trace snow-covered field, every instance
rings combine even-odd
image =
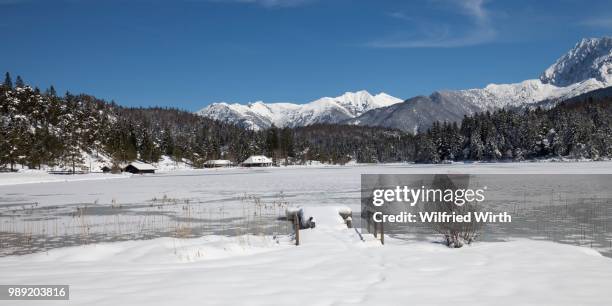
[[[92,305],[288,305],[299,303],[314,305],[417,305],[603,305],[609,301],[609,289],[612,284],[612,261],[589,249],[546,242],[523,240],[500,243],[480,243],[460,249],[449,249],[439,244],[427,243],[409,243],[399,240],[387,239],[385,247],[368,235],[363,242],[354,229],[345,228],[337,216],[336,222],[331,218],[318,218],[317,228],[301,231],[302,245],[297,247],[282,239],[277,241],[265,236],[221,237],[214,236],[188,240],[169,238],[92,245],[52,250],[47,253],[8,257],[0,260],[4,282],[14,284],[71,284],[71,304]],[[326,207],[314,211],[330,217],[333,208]],[[56,301],[45,305],[65,305],[66,301]],[[22,305],[36,305],[40,301],[33,301]]]
[[[127,178],[132,175],[129,173],[116,174],[102,173],[102,167],[112,165],[110,158],[101,154],[96,156],[83,152],[83,165],[86,165],[91,172],[86,174],[72,175],[67,174],[65,175],[49,174],[48,171],[70,171],[73,169],[69,166],[59,166],[53,167],[43,166],[42,169],[32,169],[19,165],[15,167],[16,172],[0,173],[0,186],[7,185],[14,185],[36,183],[63,182],[94,180],[101,180],[121,178]],[[157,172],[163,173],[179,171],[187,171],[194,168],[184,162],[173,161],[169,156],[162,156],[159,162],[153,165],[157,170]],[[75,170],[80,171],[80,167]]]
[[[449,249],[437,243],[401,240],[387,237],[384,247],[370,235],[346,228],[334,210],[339,206],[347,206],[355,211],[359,210],[360,173],[549,173],[553,174],[586,173],[612,174],[612,162],[582,162],[560,163],[538,163],[458,164],[446,165],[368,165],[245,169],[241,168],[176,171],[153,175],[133,175],[123,179],[63,181],[35,184],[21,184],[12,176],[24,174],[0,174],[0,232],[12,231],[38,239],[45,239],[43,246],[73,235],[94,241],[109,241],[68,247],[46,247],[34,249],[34,254],[0,257],[3,284],[71,284],[70,304],[81,305],[283,305],[301,303],[312,305],[342,305],[361,304],[390,305],[489,304],[602,305],[610,301],[609,289],[612,284],[612,259],[602,256],[592,249],[543,241],[520,239],[507,242],[481,242],[459,249]],[[295,247],[285,229],[279,226],[268,230],[228,233],[245,224],[238,219],[268,210],[271,217],[282,214],[284,207],[297,205],[304,207],[307,213],[317,218],[317,228],[301,231],[301,246]],[[124,241],[114,236],[132,230],[144,231],[150,227],[154,233],[161,227],[173,227],[179,234],[184,216],[200,220],[205,236],[190,239],[174,238],[181,235],[162,235],[157,239]],[[228,218],[236,218],[225,233],[205,230],[209,224],[217,225]],[[19,302],[0,301],[0,305],[35,305],[41,301]],[[110,239],[92,239],[93,233],[107,233]],[[154,215],[157,210],[168,220],[161,222]],[[44,305],[65,305],[66,301],[48,302]],[[6,246],[15,241],[3,240],[0,244]]]
[[[93,173],[78,175],[54,175],[50,174],[45,171],[33,170],[22,170],[21,172],[11,173],[0,173],[0,186],[27,184],[39,183],[62,182],[88,181],[91,180],[105,180],[112,179],[129,178],[130,174],[113,174]]]
[[[421,174],[444,173],[497,174],[612,174],[612,161],[592,162],[533,162],[511,163],[482,163],[426,164],[392,164],[378,165],[358,164],[347,166],[322,165],[318,166],[294,166],[275,168],[241,168],[187,169],[180,165],[175,171],[165,159],[159,167],[164,171],[154,175],[107,174],[95,173],[83,175],[50,175],[43,171],[29,170],[17,173],[0,173],[0,193],[21,195],[10,199],[21,199],[25,196],[41,205],[54,205],[72,203],[96,202],[109,204],[114,199],[119,202],[128,203],[135,201],[144,201],[165,196],[176,198],[201,196],[216,200],[224,195],[236,196],[242,193],[275,194],[281,191],[299,197],[299,203],[312,203],[307,194],[317,194],[328,191],[335,195],[344,192],[356,192],[359,188],[361,174]],[[47,184],[34,186],[22,186],[23,183],[57,182],[60,184]],[[129,181],[119,180],[111,180],[100,183],[97,179],[131,178]],[[360,204],[351,201],[341,201],[341,203],[356,206]],[[336,199],[330,199],[332,203],[338,203]]]

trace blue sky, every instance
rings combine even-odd
[[[0,70],[22,75],[27,82],[44,88],[52,84],[60,91],[84,92],[128,106],[171,106],[194,111],[215,101],[246,102],[260,100],[271,102],[288,101],[302,103],[324,96],[336,96],[344,92],[365,89],[373,93],[386,92],[402,99],[436,90],[482,87],[489,83],[509,83],[535,77],[583,37],[598,37],[612,34],[612,1],[541,1],[417,0],[413,1],[361,0],[138,0],[129,1],[101,0],[0,0]]]

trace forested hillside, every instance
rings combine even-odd
[[[414,160],[424,162],[438,162],[446,160],[483,160],[487,161],[508,160],[519,160],[554,157],[560,157],[598,159],[612,157],[612,97],[604,98],[587,98],[578,103],[567,104],[563,103],[547,111],[540,108],[523,110],[500,110],[493,113],[483,113],[464,118],[459,126],[436,122],[427,132],[420,136],[418,153]]]
[[[341,164],[353,160],[360,162],[436,162],[470,160],[492,161],[560,157],[600,159],[612,156],[611,98],[603,94],[573,98],[571,103],[562,103],[553,109],[505,110],[465,117],[460,124],[434,123],[431,128],[416,135],[392,129],[331,124],[315,125],[290,129],[273,127],[257,132],[176,109],[154,108],[128,108],[87,95],[57,94],[52,87],[44,91],[29,86],[19,77],[13,82],[8,72],[0,89],[0,167],[10,168],[17,164],[37,168],[43,165],[58,165],[71,170],[82,165],[83,153],[108,156],[116,164],[137,159],[147,162],[156,162],[164,155],[200,168],[206,160],[221,158],[239,162],[254,154],[264,154],[274,158],[277,164],[300,163],[310,160]]]
[[[185,158],[196,166],[201,165],[207,159],[222,157],[236,160],[240,160],[254,153],[260,153],[263,143],[259,134],[234,126],[198,116],[188,112],[175,109],[147,108],[128,108],[104,101],[88,95],[74,95],[67,93],[60,97],[52,87],[42,92],[38,89],[25,85],[22,79],[18,77],[14,84],[7,73],[0,92],[0,165],[11,167],[15,164],[22,164],[37,168],[42,165],[62,165],[68,168],[80,165],[83,151],[90,154],[103,154],[112,158],[116,163],[138,159],[149,162],[157,161],[164,154],[179,160]]]

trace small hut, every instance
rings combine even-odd
[[[232,167],[232,162],[229,160],[209,160],[204,163],[204,167],[209,168],[230,167],[231,165]]]
[[[130,163],[123,169],[123,171],[132,173],[136,174],[149,173],[155,173],[155,170],[157,170],[153,165],[141,162],[135,161]]]
[[[273,162],[272,161],[271,159],[265,156],[261,155],[253,155],[243,162],[242,165],[246,167],[266,167],[271,166]]]

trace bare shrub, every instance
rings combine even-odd
[[[446,213],[448,215],[472,215],[470,222],[448,222],[441,220],[437,222],[429,222],[430,226],[437,232],[443,235],[445,239],[445,243],[448,247],[459,248],[465,244],[469,244],[475,240],[480,233],[483,224],[475,221],[474,213],[479,211],[480,207],[476,204],[468,202],[460,206],[451,201],[446,201],[440,200],[433,202],[428,202],[425,206],[425,210],[429,212],[436,212],[440,214]],[[433,183],[433,188],[444,190],[450,190],[454,191],[460,189],[466,189],[469,185],[469,175],[435,175]]]

